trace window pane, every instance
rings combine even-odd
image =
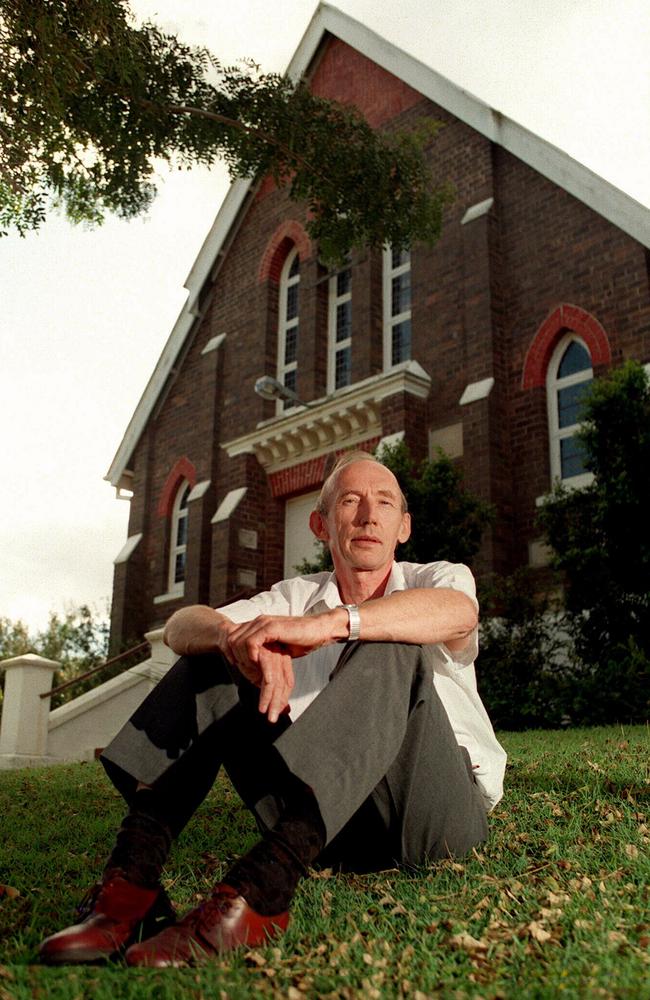
[[[560,428],[570,427],[578,423],[580,418],[580,404],[585,392],[590,385],[591,379],[586,379],[585,381],[559,390],[557,394],[558,402],[558,420]]]
[[[403,274],[392,279],[392,298],[391,315],[396,316],[410,309],[411,303],[410,272],[408,271]]]
[[[180,583],[184,581],[185,577],[186,556],[184,552],[177,554],[175,559],[174,580],[175,583]]]
[[[391,261],[392,269],[395,269],[408,262],[410,258],[410,251],[406,250],[399,250],[393,249],[391,252]]]
[[[286,387],[294,392],[296,391],[296,384],[297,372],[295,368],[293,370],[285,372],[283,382]],[[288,409],[297,405],[293,400],[285,400],[283,403],[283,409]]]
[[[284,364],[286,365],[291,363],[296,360],[297,354],[297,342],[298,326],[296,325],[286,330],[285,339],[285,351]]]
[[[336,352],[335,361],[335,389],[351,384],[351,351],[349,346]]]
[[[337,306],[336,319],[336,341],[340,342],[349,338],[351,334],[351,301],[348,301]]]
[[[288,277],[291,278],[299,275],[300,265],[300,261],[299,256],[300,255],[296,254],[289,271]]]
[[[411,345],[411,323],[409,319],[395,325],[392,330],[392,364],[395,365],[410,359]]]
[[[297,283],[296,285],[289,286],[287,290],[287,296],[286,319],[288,321],[297,317],[298,313],[298,299],[299,287]]]
[[[187,516],[183,516],[178,519],[176,537],[176,545],[180,547],[186,545],[187,535]]]
[[[585,348],[576,341],[572,341],[567,348],[562,358],[558,371],[558,378],[562,378],[569,375],[591,368],[591,359],[589,354]]]
[[[338,274],[336,280],[336,291],[337,297],[347,294],[351,289],[351,269],[346,269]]]
[[[586,472],[584,452],[576,435],[562,439],[560,443],[561,471],[562,480]]]

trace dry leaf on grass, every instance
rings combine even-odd
[[[472,953],[477,953],[486,952],[488,948],[487,943],[481,940],[476,939],[470,934],[466,932],[461,932],[450,937],[450,943],[454,948]]]
[[[0,884],[0,898],[5,896],[12,899],[20,896],[20,891],[14,887],[3,884]]]
[[[544,943],[548,941],[552,938],[552,934],[547,930],[537,921],[533,921],[528,925],[527,929],[531,937],[535,940],[541,943]]]

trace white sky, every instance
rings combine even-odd
[[[126,538],[128,507],[103,479],[186,296],[182,286],[228,186],[225,170],[219,164],[213,169],[169,176],[148,218],[127,223],[111,220],[96,232],[74,228],[55,216],[36,235],[0,239],[0,553],[0,617],[21,618],[33,629],[44,626],[49,612],[85,602],[103,610],[111,593],[113,560]],[[458,0],[339,0],[337,5],[471,93],[564,150],[644,204],[650,207],[650,4],[643,0]],[[224,62],[250,55],[267,70],[285,69],[316,7],[314,0],[248,0],[236,10],[222,0],[133,0],[131,8],[188,41],[207,45]]]

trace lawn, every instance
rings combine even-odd
[[[389,871],[367,877],[317,873],[299,887],[289,932],[270,947],[236,953],[204,969],[131,971],[118,961],[107,966],[42,968],[34,960],[40,939],[70,922],[72,907],[100,870],[123,810],[96,763],[0,774],[0,882],[11,888],[0,897],[0,1000],[81,1000],[198,1000],[259,997],[320,998],[446,997],[471,1000],[499,998],[650,998],[650,728],[633,727],[501,734],[510,757],[505,798],[492,815],[490,841],[467,858],[410,872]],[[179,910],[195,904],[254,838],[253,825],[226,781],[219,783],[176,846],[166,871],[166,885]]]

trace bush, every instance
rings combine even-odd
[[[533,574],[525,568],[508,578],[497,578],[487,587],[481,588],[480,652],[476,666],[478,688],[492,722],[499,729],[556,728],[572,719],[573,689],[572,643],[568,631],[567,617],[547,599],[536,596]]]
[[[575,720],[580,723],[645,722],[650,716],[649,683],[650,667],[650,380],[640,363],[628,362],[605,378],[596,380],[585,398],[581,439],[587,456],[586,467],[595,476],[592,484],[584,489],[571,491],[560,485],[549,496],[540,513],[541,528],[554,551],[554,567],[563,572],[576,660]]]

